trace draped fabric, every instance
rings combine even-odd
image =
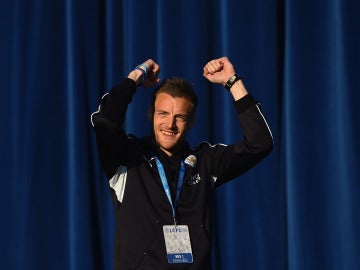
[[[182,76],[193,84],[199,97],[199,106],[195,125],[187,139],[192,146],[203,140],[228,144],[242,138],[231,96],[223,87],[211,84],[202,77],[202,69],[208,60],[226,55],[233,63],[248,89],[261,103],[275,140],[274,150],[265,160],[250,171],[218,189],[215,195],[215,224],[213,250],[213,268],[217,269],[316,270],[360,269],[360,143],[360,115],[357,110],[360,86],[359,72],[360,58],[360,2],[353,0],[283,0],[279,1],[247,0],[119,1],[1,0],[0,5],[0,124],[0,270],[41,269],[61,270],[112,269],[114,221],[108,186],[98,160],[94,134],[90,122],[90,114],[96,110],[101,96],[138,64],[151,57],[161,65],[161,77]],[[139,88],[128,111],[125,127],[128,132],[141,136],[149,133],[150,125],[145,117],[151,90]]]

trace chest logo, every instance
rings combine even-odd
[[[197,162],[197,158],[193,155],[189,155],[185,160],[184,163],[194,168],[195,167]]]

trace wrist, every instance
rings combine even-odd
[[[242,78],[236,73],[233,75],[225,82],[224,86],[229,92],[230,90],[235,83],[240,80],[242,80]]]
[[[129,73],[128,78],[134,80],[136,84],[136,86],[143,84],[146,78],[148,70],[147,66],[145,64],[141,64],[137,66],[136,66],[134,70]]]
[[[128,78],[132,80],[136,83],[136,87],[137,86],[141,83],[143,75],[142,71],[138,69],[135,69],[133,70],[129,73]]]
[[[235,101],[236,101],[242,98],[248,94],[248,92],[242,80],[243,79],[237,79],[233,84],[230,89],[229,91],[232,95]]]

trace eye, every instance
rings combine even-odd
[[[162,111],[158,112],[157,111],[157,115],[160,117],[164,117],[167,116],[167,113]]]
[[[185,115],[180,115],[176,117],[176,120],[180,122],[186,122],[187,118]]]

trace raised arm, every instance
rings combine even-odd
[[[232,95],[235,101],[235,106],[243,135],[243,139],[228,146],[220,145],[210,148],[212,152],[211,157],[210,166],[213,171],[213,175],[217,177],[217,186],[238,176],[252,167],[262,160],[272,150],[273,144],[273,140],[271,132],[259,104],[246,89],[240,77],[236,72],[232,64],[226,56],[221,58],[212,60],[205,65],[203,69],[203,76],[211,82],[223,85]]]
[[[158,76],[160,69],[159,65],[151,59],[149,59],[129,72],[128,77],[123,79],[119,84],[111,89],[108,93],[103,96],[98,110],[91,115],[91,122],[95,130],[97,138],[98,153],[103,167],[108,177],[114,174],[119,165],[123,165],[126,164],[128,155],[131,151],[126,133],[122,128],[128,106],[131,102],[137,86],[149,87],[153,86],[159,81]]]

